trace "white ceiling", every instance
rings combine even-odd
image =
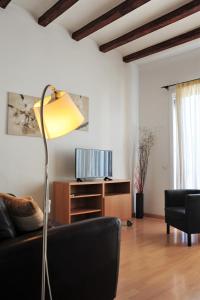
[[[152,0],[150,1],[134,11],[126,15],[100,30],[85,38],[90,38],[96,41],[98,45],[105,43],[121,35],[173,10],[189,2],[189,0]],[[48,26],[53,26],[53,24],[60,24],[66,28],[71,33],[73,32],[117,5],[123,2],[124,0],[80,0],[67,11]],[[165,27],[161,29],[118,48],[117,49],[123,56],[163,41],[175,36],[196,28],[196,27],[200,26],[200,11],[171,25]],[[13,0],[14,3],[21,6],[33,15],[37,19],[50,7],[58,1],[56,0]],[[156,57],[171,55],[170,56],[185,50],[186,51],[200,46],[200,39],[184,45],[181,45],[173,49],[164,51],[162,54],[155,54],[145,59],[139,60],[142,62],[150,61]],[[81,41],[77,42],[77,46]]]

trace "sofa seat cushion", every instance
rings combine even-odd
[[[14,238],[16,235],[15,229],[11,219],[10,218],[5,204],[3,200],[4,199],[0,199],[0,241],[7,239]]]
[[[165,216],[168,217],[179,219],[185,218],[185,212],[186,214],[185,207],[180,207],[176,206],[178,207],[166,207],[165,210]]]

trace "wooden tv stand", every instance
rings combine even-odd
[[[113,216],[118,217],[122,220],[129,220],[132,216],[132,207],[131,186],[129,180],[114,180],[110,181],[90,181],[78,182],[74,181],[66,182],[53,182],[53,193],[54,197],[53,202],[53,217],[54,221],[63,224],[68,224],[89,218],[101,216]]]

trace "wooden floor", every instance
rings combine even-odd
[[[165,221],[156,219],[146,218],[141,220],[134,220],[134,227],[122,227],[121,260],[118,287],[118,291],[116,300],[145,300],[149,299],[158,300],[200,300],[200,236],[193,235],[192,240],[193,244],[192,247],[187,247],[186,235],[175,229],[171,229],[170,237],[166,235]]]

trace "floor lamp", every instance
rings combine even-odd
[[[44,192],[43,207],[44,217],[43,234],[42,257],[42,281],[41,296],[41,300],[45,300],[46,277],[49,290],[50,299],[52,300],[52,295],[48,272],[47,251],[47,243],[48,215],[50,211],[50,204],[48,186],[48,152],[47,139],[51,139],[59,137],[65,135],[80,126],[84,120],[84,118],[76,106],[73,102],[70,96],[66,92],[62,91],[58,91],[55,87],[51,85],[47,85],[43,91],[41,100],[35,103],[34,108],[35,115],[42,135],[44,145],[45,153],[45,173]],[[52,92],[50,96],[45,96],[48,89]]]

